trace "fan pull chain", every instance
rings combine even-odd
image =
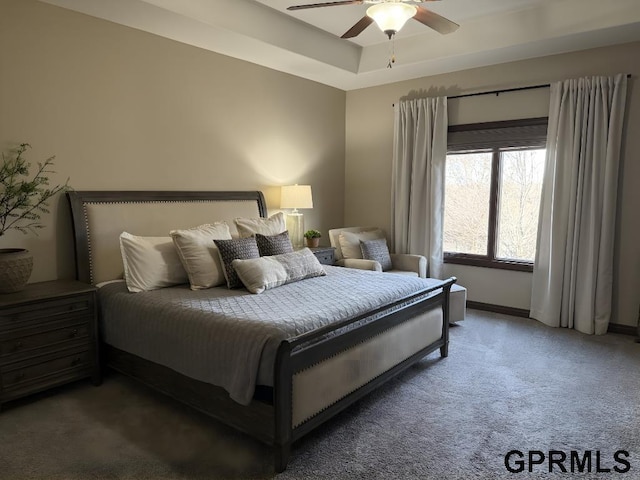
[[[387,67],[387,68],[391,69],[396,60],[395,57],[395,35],[392,35],[390,39],[389,54],[389,61]]]

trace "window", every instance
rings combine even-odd
[[[445,262],[497,268],[531,271],[535,254],[539,209],[544,167],[547,118],[539,118],[514,121],[456,126],[450,127],[449,133],[445,186],[444,239]]]

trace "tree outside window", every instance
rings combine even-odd
[[[498,210],[498,226],[496,250],[496,257],[500,259],[512,259],[533,262],[535,255],[540,202],[544,169],[545,149],[517,150],[501,153],[501,180]]]
[[[455,151],[447,155],[445,189],[444,239],[445,262],[490,267],[531,271],[535,254],[540,202],[545,159],[545,149],[541,148],[545,142],[546,122],[542,131],[542,119],[535,119],[531,122],[537,130],[527,130],[524,135],[519,128],[527,126],[527,121],[481,124],[477,130],[465,126],[463,141],[473,138],[473,142],[464,148],[456,145]],[[514,138],[510,138],[508,129],[513,129],[515,123]],[[461,136],[453,139],[461,142]],[[485,139],[483,132],[488,132]]]

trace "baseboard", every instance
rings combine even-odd
[[[520,317],[529,318],[530,311],[526,309],[523,309],[492,304],[485,303],[481,302],[467,300],[466,306],[468,308],[486,311]]]
[[[634,336],[638,336],[638,331],[637,327],[633,326],[617,324],[613,323],[609,323],[607,333],[614,333]]]
[[[468,300],[466,304],[467,308],[480,310],[520,317],[529,318],[530,312],[529,310],[486,303]],[[634,336],[638,336],[638,328],[633,326],[624,325],[612,323],[609,323],[607,333],[613,333]]]

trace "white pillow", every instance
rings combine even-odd
[[[258,294],[275,287],[309,278],[327,275],[316,257],[307,247],[294,252],[249,259],[237,259],[232,261],[232,265],[237,275],[249,292]]]
[[[190,284],[192,290],[206,289],[226,283],[223,269],[220,260],[218,250],[213,240],[227,240],[232,238],[226,222],[217,222],[213,224],[205,224],[190,229],[169,231],[182,264],[187,273]]]
[[[124,275],[128,290],[132,292],[139,292],[158,289],[188,282],[188,276],[183,267],[171,237],[142,237],[123,232],[120,236],[120,245],[124,268]]]
[[[257,233],[268,236],[280,234],[286,230],[284,215],[281,211],[266,219],[264,218],[237,218],[234,220],[240,237],[245,238],[249,237]]]
[[[360,241],[365,241],[385,238],[385,235],[383,231],[379,229],[378,229],[355,233],[353,232],[344,232],[340,233],[339,238],[340,247],[342,252],[342,257],[346,259],[350,259],[354,258],[359,259],[363,258],[360,243]]]

